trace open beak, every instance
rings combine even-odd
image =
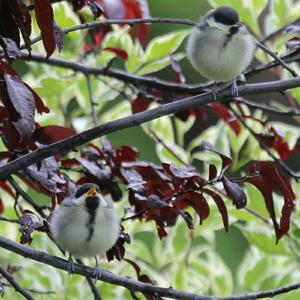
[[[87,197],[95,197],[99,195],[99,194],[94,186],[90,188],[86,194]]]

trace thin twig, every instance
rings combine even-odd
[[[34,300],[34,299],[29,291],[21,287],[16,281],[12,275],[8,272],[0,265],[0,273],[15,289],[18,292],[22,295],[27,299],[30,300]]]
[[[297,77],[299,75],[291,68],[281,59],[272,51],[268,49],[263,45],[257,41],[256,42],[257,47],[258,47],[265,52],[275,59],[283,68],[290,72],[290,73],[293,77]]]
[[[89,73],[85,73],[87,83],[87,87],[88,91],[90,105],[94,126],[97,126],[98,124],[98,119],[97,114],[95,110],[95,107],[96,103],[94,101],[93,93],[92,88],[90,75]]]
[[[291,22],[286,24],[274,31],[268,35],[263,39],[259,42],[262,44],[265,44],[267,41],[272,40],[276,36],[287,29],[290,26],[299,22],[300,22],[300,18],[297,18],[297,19]]]
[[[168,152],[170,152],[172,156],[178,160],[179,162],[185,166],[188,166],[188,163],[186,162],[177,155],[174,150],[165,143],[154,131],[150,129],[150,132],[156,141],[157,142],[161,144]]]
[[[281,168],[283,170],[290,176],[297,180],[300,179],[300,175],[297,174],[286,165],[283,161],[276,157],[268,147],[261,142],[254,131],[236,111],[231,106],[230,109],[235,116],[241,123],[250,133],[256,140],[259,143],[260,147],[264,149],[267,153]]]
[[[61,33],[66,34],[76,31],[80,30],[89,29],[99,26],[114,25],[112,24],[121,25],[128,25],[132,26],[138,24],[143,24],[141,23],[148,24],[160,24],[164,23],[171,24],[178,24],[191,26],[195,26],[198,24],[195,22],[187,19],[165,18],[146,18],[142,19],[118,19],[100,20],[92,22],[85,23],[67,28],[63,29]],[[32,45],[42,40],[42,39],[41,35],[37,37],[32,39],[31,41],[31,45]],[[21,45],[20,50],[26,49],[26,45]],[[2,50],[0,53],[3,52]]]
[[[162,105],[158,107],[126,117],[105,123],[63,140],[37,149],[10,162],[0,167],[0,179],[6,178],[10,175],[20,170],[23,170],[30,165],[61,152],[66,153],[73,150],[75,148],[101,136],[123,129],[133,127],[158,118],[192,108],[201,105],[206,105],[214,101],[214,97],[212,93],[205,93],[207,94],[198,95]],[[290,79],[244,85],[238,88],[240,96],[266,93],[273,92],[282,92],[282,91],[300,86],[300,77]],[[230,88],[219,91],[218,96],[219,102],[223,102],[231,98]]]
[[[20,186],[11,176],[10,178],[9,176],[8,181],[14,188],[16,192],[22,196],[24,200],[32,206],[41,216],[41,217],[46,218],[46,215],[43,210],[43,207],[40,206],[35,203],[35,202]]]
[[[55,292],[53,291],[46,291],[34,289],[26,289],[28,288],[24,289],[33,294],[37,294],[46,295],[55,294]],[[10,288],[14,288],[11,285],[3,282],[0,282],[0,284],[1,284],[6,287]]]
[[[292,110],[285,111],[281,111],[271,106],[269,106],[261,104],[244,99],[236,99],[232,100],[233,104],[235,102],[241,103],[253,108],[262,110],[262,111],[271,113],[272,114],[283,116],[300,116],[300,112]]]
[[[92,292],[94,296],[94,300],[102,300],[102,298],[96,286],[95,285],[95,284],[92,279],[88,276],[85,277],[88,284],[89,285]],[[83,265],[83,263],[81,259],[76,259],[76,260],[79,264]]]
[[[5,221],[6,222],[20,224],[20,221],[17,219],[11,219],[4,217],[0,216],[0,221]]]
[[[108,283],[124,287],[131,291],[138,291],[144,294],[157,295],[174,299],[189,300],[251,300],[256,299],[271,298],[277,295],[284,294],[300,288],[300,282],[298,282],[274,289],[261,292],[253,292],[241,295],[237,295],[225,297],[218,297],[206,295],[199,295],[174,289],[170,287],[166,288],[155,286],[134,280],[128,277],[123,277],[102,269],[101,280]],[[67,271],[68,261],[55,256],[51,256],[46,253],[24,245],[19,244],[0,235],[0,247],[9,251],[16,253],[20,255],[62,270]],[[88,276],[95,279],[94,273],[94,269],[83,265],[74,264],[74,273],[84,276]]]

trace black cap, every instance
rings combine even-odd
[[[233,25],[239,22],[239,16],[237,12],[232,8],[227,6],[221,6],[213,11],[210,16],[214,17],[215,21],[226,25]]]

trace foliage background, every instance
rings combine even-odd
[[[298,238],[300,233],[299,208],[294,212],[291,232],[276,245],[272,224],[262,221],[268,217],[261,194],[253,186],[246,184],[245,188],[249,201],[248,207],[259,213],[263,218],[258,218],[244,210],[238,211],[227,201],[231,225],[228,234],[224,231],[220,215],[212,204],[209,219],[199,226],[196,214],[190,210],[196,222],[194,231],[188,230],[184,221],[178,221],[175,227],[168,228],[168,236],[162,240],[158,238],[154,223],[126,222],[124,225],[132,240],[131,244],[126,246],[126,257],[138,263],[142,270],[161,286],[172,287],[197,293],[222,296],[277,287],[300,280],[299,263],[299,246]],[[171,128],[171,118],[165,117],[142,126],[120,131],[107,136],[115,146],[129,144],[139,149],[141,160],[172,162],[180,165],[179,161],[161,145],[156,143],[150,134],[151,129],[160,137],[186,162],[209,159],[220,165],[218,158],[198,153],[192,153],[193,145],[202,140],[207,140],[224,153],[236,159],[236,164],[230,171],[234,175],[251,159],[267,159],[266,154],[261,151],[256,142],[244,128],[238,139],[227,125],[220,121],[192,139],[188,146],[184,142],[184,135],[192,125],[193,119],[185,123],[177,120],[179,146],[175,141]],[[51,110],[50,114],[41,116],[38,120],[42,125],[55,124],[73,126],[78,132],[93,126],[89,105],[89,100],[85,77],[67,70],[40,64],[16,61],[15,68],[43,99]],[[266,7],[268,1],[213,0],[209,1],[181,0],[171,0],[157,1],[149,0],[150,14],[157,17],[186,18],[195,20],[209,8],[224,4],[235,7],[243,20],[257,37],[261,37],[297,17],[300,2],[289,0],[272,0],[265,23],[261,24],[258,17]],[[21,266],[21,270],[16,273],[17,279],[22,286],[41,291],[55,291],[54,295],[35,295],[36,299],[80,299],[92,297],[90,290],[83,277],[75,275],[68,279],[66,273],[4,251],[0,248],[0,263]],[[147,74],[149,70],[156,71],[158,77],[171,80],[175,75],[169,66],[170,61],[167,55],[174,44],[168,34],[173,33],[179,45],[173,49],[181,64],[183,72],[188,82],[197,82],[201,79],[192,69],[184,57],[185,37],[188,29],[181,25],[160,24],[151,26],[151,40],[166,34],[165,41],[167,51],[162,55],[154,51],[150,54],[158,57],[139,74]],[[123,82],[100,77],[92,79],[92,87],[97,104],[96,108],[100,124],[132,113],[130,104],[111,87],[123,90]],[[65,49],[58,55],[67,60],[77,60],[81,53],[85,37],[82,31],[70,33],[65,39]],[[133,57],[138,48],[137,42],[132,41],[124,28],[120,29],[116,28],[115,32],[105,39],[106,44],[126,49],[129,55]],[[78,20],[69,5],[65,3],[54,4],[56,21],[63,28],[77,24]],[[98,286],[104,299],[131,299],[129,292],[123,288],[98,282]],[[35,233],[32,247],[60,256],[62,255],[44,233]],[[108,264],[104,258],[101,265],[117,274],[136,277],[134,270],[125,262],[114,261]],[[275,126],[284,132],[290,145],[295,143],[299,135],[298,128],[273,119]],[[2,221],[0,229],[0,234],[15,240],[19,239],[18,226]],[[88,65],[102,65],[114,55],[107,51],[100,54],[87,56]],[[124,67],[132,70],[142,68],[132,57],[131,64],[118,59],[113,66]],[[15,218],[12,200],[5,193],[5,216]],[[271,44],[272,49],[282,52],[288,37],[285,36]],[[50,199],[28,188],[28,193],[40,203],[49,203]],[[12,288],[6,288],[4,299],[23,299]],[[295,300],[300,298],[300,292],[295,291],[286,295],[276,297],[276,299]],[[258,50],[255,58],[261,62],[265,62],[269,59]],[[117,204],[120,216],[127,201],[125,192],[123,201]],[[35,52],[44,53],[43,46],[39,43],[32,47]],[[275,201],[280,208],[283,200],[275,194]],[[299,195],[299,184],[293,183],[294,191]],[[295,100],[300,101],[299,91],[294,91]],[[253,128],[260,130],[259,125],[249,122]],[[262,112],[256,110],[255,115],[263,118]],[[87,264],[92,266],[95,262],[86,260]],[[257,96],[254,100],[265,101]],[[161,64],[167,67],[160,71]],[[35,35],[39,34],[35,24]],[[274,76],[270,72],[266,78]],[[133,93],[128,88],[129,97]],[[273,102],[272,98],[265,100]]]

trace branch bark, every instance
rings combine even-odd
[[[89,129],[62,141],[40,148],[30,153],[20,157],[0,167],[0,179],[6,178],[10,175],[18,171],[23,170],[30,165],[58,153],[64,154],[94,139],[115,131],[136,126],[149,121],[168,115],[183,111],[199,105],[205,105],[214,101],[213,93],[205,93],[207,94],[198,95],[162,105],[156,108],[130,116],[111,121],[93,128]],[[269,82],[244,85],[239,87],[239,92],[240,96],[266,93],[273,92],[281,92],[288,89],[295,88],[300,86],[300,77],[287,80],[281,80]],[[218,93],[219,101],[221,102],[231,99],[231,93],[228,88]]]
[[[127,277],[118,276],[106,270],[102,270],[101,279],[103,281],[111,284],[125,287],[130,291],[138,291],[146,294],[157,295],[174,299],[189,300],[246,300],[261,299],[269,297],[270,298],[280,294],[284,294],[300,288],[300,282],[281,287],[276,289],[260,292],[254,292],[246,294],[226,297],[218,297],[206,295],[199,295],[170,288],[163,288],[140,282]],[[48,255],[47,253],[40,251],[24,245],[19,244],[7,238],[0,236],[0,247],[7,250],[18,254],[26,258],[29,258],[62,270],[67,271],[67,261],[58,257]],[[93,275],[94,269],[83,265],[74,264],[74,273],[84,276],[95,278]]]

